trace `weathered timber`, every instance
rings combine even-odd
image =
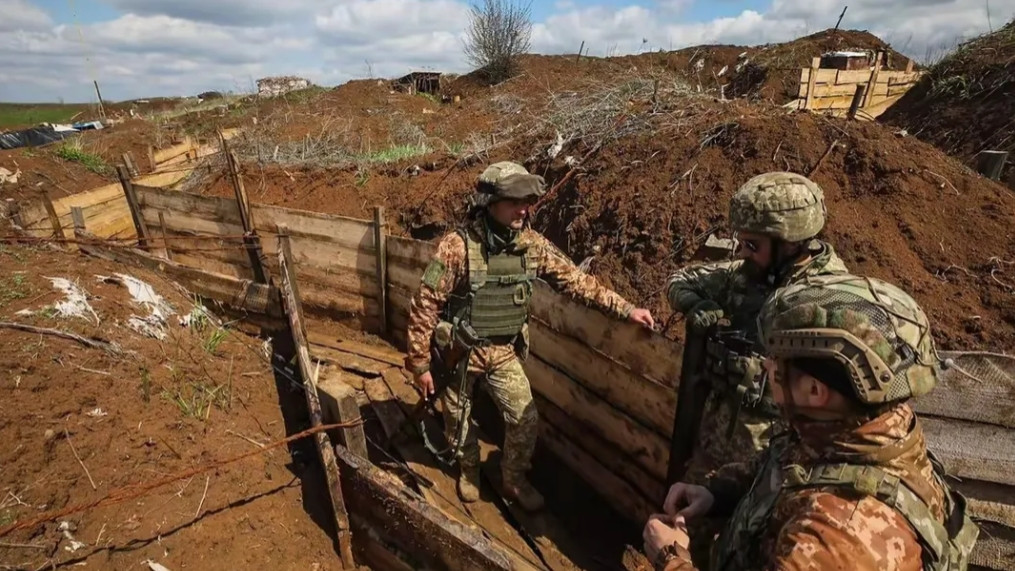
[[[374,241],[376,256],[377,283],[382,284],[387,284],[387,249],[386,244],[387,226],[383,207],[374,207]],[[381,287],[379,296],[380,320],[380,335],[386,335],[388,331],[388,320],[387,287]]]
[[[943,371],[934,390],[914,401],[914,409],[921,414],[952,418],[1015,428],[1015,356],[976,352],[941,352],[942,358],[951,359],[955,365]]]
[[[928,446],[941,460],[950,475],[965,479],[974,479],[1008,485],[1015,485],[1015,430],[1007,428],[952,419],[923,416],[921,420],[927,439]]]
[[[348,424],[349,426],[335,430],[340,443],[344,445],[349,451],[363,458],[368,458],[367,444],[362,423],[362,419],[357,401],[356,390],[349,384],[345,382],[343,374],[337,371],[333,371],[322,378],[316,383],[320,399],[324,421],[329,424]]]

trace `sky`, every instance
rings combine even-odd
[[[468,72],[461,41],[469,18],[470,0],[0,0],[0,101],[41,102],[94,102],[93,79],[99,82],[104,99],[121,100],[143,97],[193,95],[206,90],[251,92],[258,78],[274,75],[298,75],[325,86],[366,77],[396,77],[413,70]],[[583,40],[591,56],[606,56],[716,43],[748,45],[785,41],[834,26],[844,5],[849,5],[842,27],[868,30],[920,61],[939,54],[961,41],[997,28],[1015,17],[1015,0],[674,0],[545,0],[532,3],[532,51],[540,54],[576,53]]]

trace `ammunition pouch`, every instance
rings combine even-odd
[[[738,408],[744,408],[756,415],[778,418],[780,412],[770,397],[766,396],[766,382],[763,356],[753,350],[753,344],[738,331],[721,331],[708,336],[705,342],[705,375],[710,381],[715,391],[724,396]]]

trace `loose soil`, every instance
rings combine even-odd
[[[1015,20],[994,33],[981,36],[958,47],[955,52],[933,67],[922,80],[880,118],[882,122],[906,129],[914,135],[933,144],[971,166],[975,166],[978,153],[984,150],[1007,151],[1015,155]],[[1015,156],[1010,157],[1001,179],[1011,188],[1015,189]]]
[[[94,276],[127,273],[149,283],[182,315],[190,311],[193,303],[173,285],[153,273],[69,253],[5,246],[0,253],[0,319],[71,331],[115,342],[134,356],[118,357],[59,338],[0,328],[0,368],[5,371],[0,387],[0,440],[10,443],[0,454],[0,526],[97,499],[118,488],[146,483],[249,451],[287,435],[306,426],[282,414],[280,404],[290,389],[278,386],[257,340],[231,330],[217,347],[209,346],[214,326],[198,331],[179,325],[179,315],[170,316],[165,341],[143,337],[125,326],[130,315],[146,315],[122,286],[98,282]],[[315,495],[315,460],[304,453],[292,459],[284,447],[259,456],[160,488],[132,501],[78,513],[6,536],[0,547],[0,565],[31,569],[78,563],[105,569],[133,569],[149,559],[173,569],[272,568],[339,569],[327,516],[319,508],[328,502]],[[63,299],[44,276],[66,277],[88,292],[100,323],[85,319],[16,315],[22,309],[37,311]],[[68,524],[76,545],[57,528],[64,521]],[[180,400],[200,409],[184,413]],[[34,545],[39,548],[6,547],[10,543]]]

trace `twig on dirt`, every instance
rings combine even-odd
[[[83,367],[79,366],[77,368],[83,371],[98,374],[107,376],[111,376],[111,372],[100,371]]]
[[[50,547],[46,545],[30,544],[14,543],[0,542],[0,547],[9,548],[21,548],[40,549],[44,550]]]
[[[227,429],[225,432],[228,434],[241,438],[263,449],[265,445],[251,438]]]
[[[836,139],[829,147],[808,174],[808,178],[812,178],[826,160],[828,156],[832,153],[836,146],[838,145],[839,139]]]
[[[79,456],[73,444],[68,430],[65,427],[65,436],[74,456],[83,469],[94,491],[98,489],[88,469]]]
[[[212,462],[204,466],[190,469],[178,474],[172,475],[144,485],[136,484],[112,490],[101,498],[87,503],[74,505],[63,509],[44,513],[34,518],[13,523],[0,529],[0,537],[4,537],[15,531],[34,527],[42,523],[48,522],[93,509],[120,503],[143,496],[153,490],[178,481],[215,470],[251,457],[263,454],[267,451],[284,446],[290,443],[316,434],[320,432],[363,425],[362,419],[352,422],[317,426],[264,446],[266,447],[223,460]]]
[[[96,538],[93,543],[93,545],[98,546],[103,534],[104,534],[106,528],[106,524],[103,524]]]
[[[183,459],[182,455],[177,451],[164,439],[160,436],[159,435],[159,440],[179,459]]]
[[[781,140],[778,144],[774,152],[772,160],[774,164],[777,158],[782,145],[784,141],[785,140]]]
[[[116,355],[122,355],[123,351],[119,347],[114,344],[100,340],[87,338],[81,336],[76,334],[54,329],[36,327],[29,325],[13,322],[0,322],[0,328],[14,329],[42,335],[48,335],[55,336],[75,341],[90,348],[100,349]]]
[[[205,501],[210,481],[210,474],[206,478],[206,483],[203,494],[196,512],[195,513],[195,519],[199,517]]]
[[[956,187],[945,177],[941,175],[927,169],[924,169],[924,172],[926,172],[937,177],[949,186],[957,194],[955,195],[960,195],[960,193]],[[942,184],[942,188],[945,186]]]

